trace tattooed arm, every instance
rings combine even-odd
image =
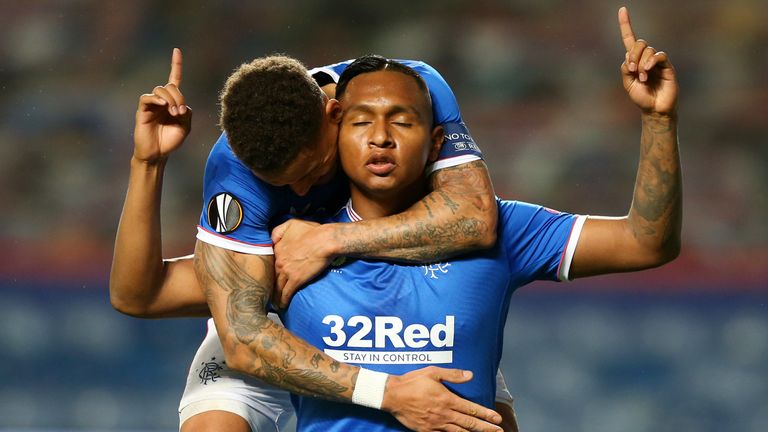
[[[360,221],[353,224],[345,223],[317,224],[299,220],[291,220],[275,229],[272,236],[277,260],[276,267],[278,275],[277,288],[280,297],[276,303],[284,307],[298,288],[325,269],[332,259],[338,256],[363,256],[373,258],[385,258],[410,262],[430,262],[440,260],[461,253],[492,246],[496,241],[497,208],[494,191],[484,161],[476,161],[436,171],[430,178],[431,193],[402,213],[383,218]]]
[[[413,262],[425,262],[438,260],[477,249],[490,247],[495,243],[496,235],[497,209],[492,185],[484,161],[477,161],[437,171],[430,177],[431,193],[402,213],[384,218],[360,221],[354,224],[337,223],[323,225],[331,256],[364,256],[374,258],[385,258]]]
[[[327,356],[267,318],[266,312],[274,277],[272,255],[246,255],[224,249],[198,241],[195,251],[194,265],[197,276],[208,302],[230,367],[284,388],[296,394],[320,396],[333,400],[350,400],[359,368],[341,364]]]
[[[626,9],[622,7],[619,12],[619,23],[626,50],[625,60],[621,67],[624,86],[633,102],[642,110],[641,152],[632,204],[627,216],[619,218],[588,218],[584,225],[575,253],[570,273],[573,278],[607,273],[638,270],[658,266],[672,260],[679,254],[682,217],[682,184],[677,135],[677,113],[676,109],[678,88],[674,69],[666,54],[648,46],[646,41],[635,38]]]
[[[274,280],[273,256],[241,254],[198,241],[195,252],[194,267],[208,302],[229,367],[300,395],[313,396],[336,401],[351,402],[360,367],[338,362],[267,318],[266,313]],[[485,421],[499,422],[502,418],[496,413],[479,405],[462,399],[443,386],[440,381],[465,382],[472,377],[464,375],[460,370],[431,367],[411,372],[401,376],[390,375],[387,381],[382,409],[391,413],[408,428],[416,430],[443,430],[450,425],[474,425],[468,430],[479,431],[497,431],[498,427]]]

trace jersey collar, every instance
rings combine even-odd
[[[364,219],[354,210],[352,206],[352,202],[351,198],[350,198],[345,206],[346,211],[349,218],[352,222],[356,222]]]

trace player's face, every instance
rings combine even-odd
[[[378,195],[392,196],[396,193],[408,191],[407,195],[423,193],[424,171],[427,162],[436,158],[442,138],[442,128],[432,128],[431,104],[413,77],[394,71],[379,71],[359,75],[350,81],[341,102],[342,114],[339,132],[339,151],[343,169],[350,178],[353,187]]]
[[[335,123],[330,121],[327,113],[317,141],[313,147],[302,150],[288,167],[279,174],[269,174],[255,173],[258,177],[270,184],[277,186],[288,185],[297,195],[304,196],[313,185],[327,183],[334,175],[337,168],[337,147],[336,142],[338,129]]]

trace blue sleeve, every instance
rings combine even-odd
[[[583,217],[555,211],[541,206],[515,201],[499,201],[499,227],[500,239],[508,257],[511,273],[520,285],[536,280],[566,280],[572,256],[579,235]]]
[[[212,149],[206,164],[203,189],[203,207],[198,228],[197,239],[227,249],[250,254],[273,254],[270,234],[269,222],[277,212],[275,208],[277,201],[272,187],[259,179],[236,158],[228,144],[226,137],[223,133]]]
[[[449,85],[436,69],[422,61],[397,60],[416,70],[425,81],[429,89],[433,107],[433,113],[435,124],[443,126],[445,137],[440,154],[432,170],[453,166],[482,158],[482,152],[474,141],[467,127],[462,119],[457,99]]]

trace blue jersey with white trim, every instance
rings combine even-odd
[[[288,187],[274,187],[255,176],[232,152],[226,137],[223,133],[212,148],[206,164],[203,189],[204,207],[201,214],[197,235],[198,239],[223,248],[249,254],[273,254],[270,230],[288,215],[313,219],[322,218],[327,208],[332,215],[349,197],[346,177],[340,172],[329,184],[314,186],[305,197],[299,197]],[[435,123],[444,125],[447,138],[439,157],[431,167],[432,171],[473,161],[481,158],[481,154],[461,120],[458,104],[450,87],[435,69],[423,62],[411,61],[401,61],[414,69],[426,80],[432,99]],[[335,81],[351,61],[313,69],[312,73],[324,72]]]
[[[503,332],[511,295],[515,289],[535,280],[566,280],[569,264],[584,218],[521,202],[499,201],[499,239],[493,248],[442,262],[422,266],[393,264],[381,261],[348,259],[332,267],[320,278],[297,293],[282,318],[288,329],[337,360],[392,374],[403,374],[429,365],[472,370],[475,376],[469,383],[447,386],[463,397],[488,407],[494,407],[496,375],[502,351]],[[360,406],[336,403],[313,398],[295,397],[300,431],[379,431],[406,430],[388,413]],[[348,204],[334,220],[345,222],[358,219]]]
[[[298,196],[287,186],[273,186],[256,177],[233,153],[224,134],[222,134],[209,155],[205,170],[203,194],[206,205],[203,209],[198,228],[197,238],[213,245],[243,253],[254,254],[272,254],[271,229],[289,216],[313,219],[334,214],[348,197],[348,181],[341,171],[329,183],[312,187],[306,196]]]

